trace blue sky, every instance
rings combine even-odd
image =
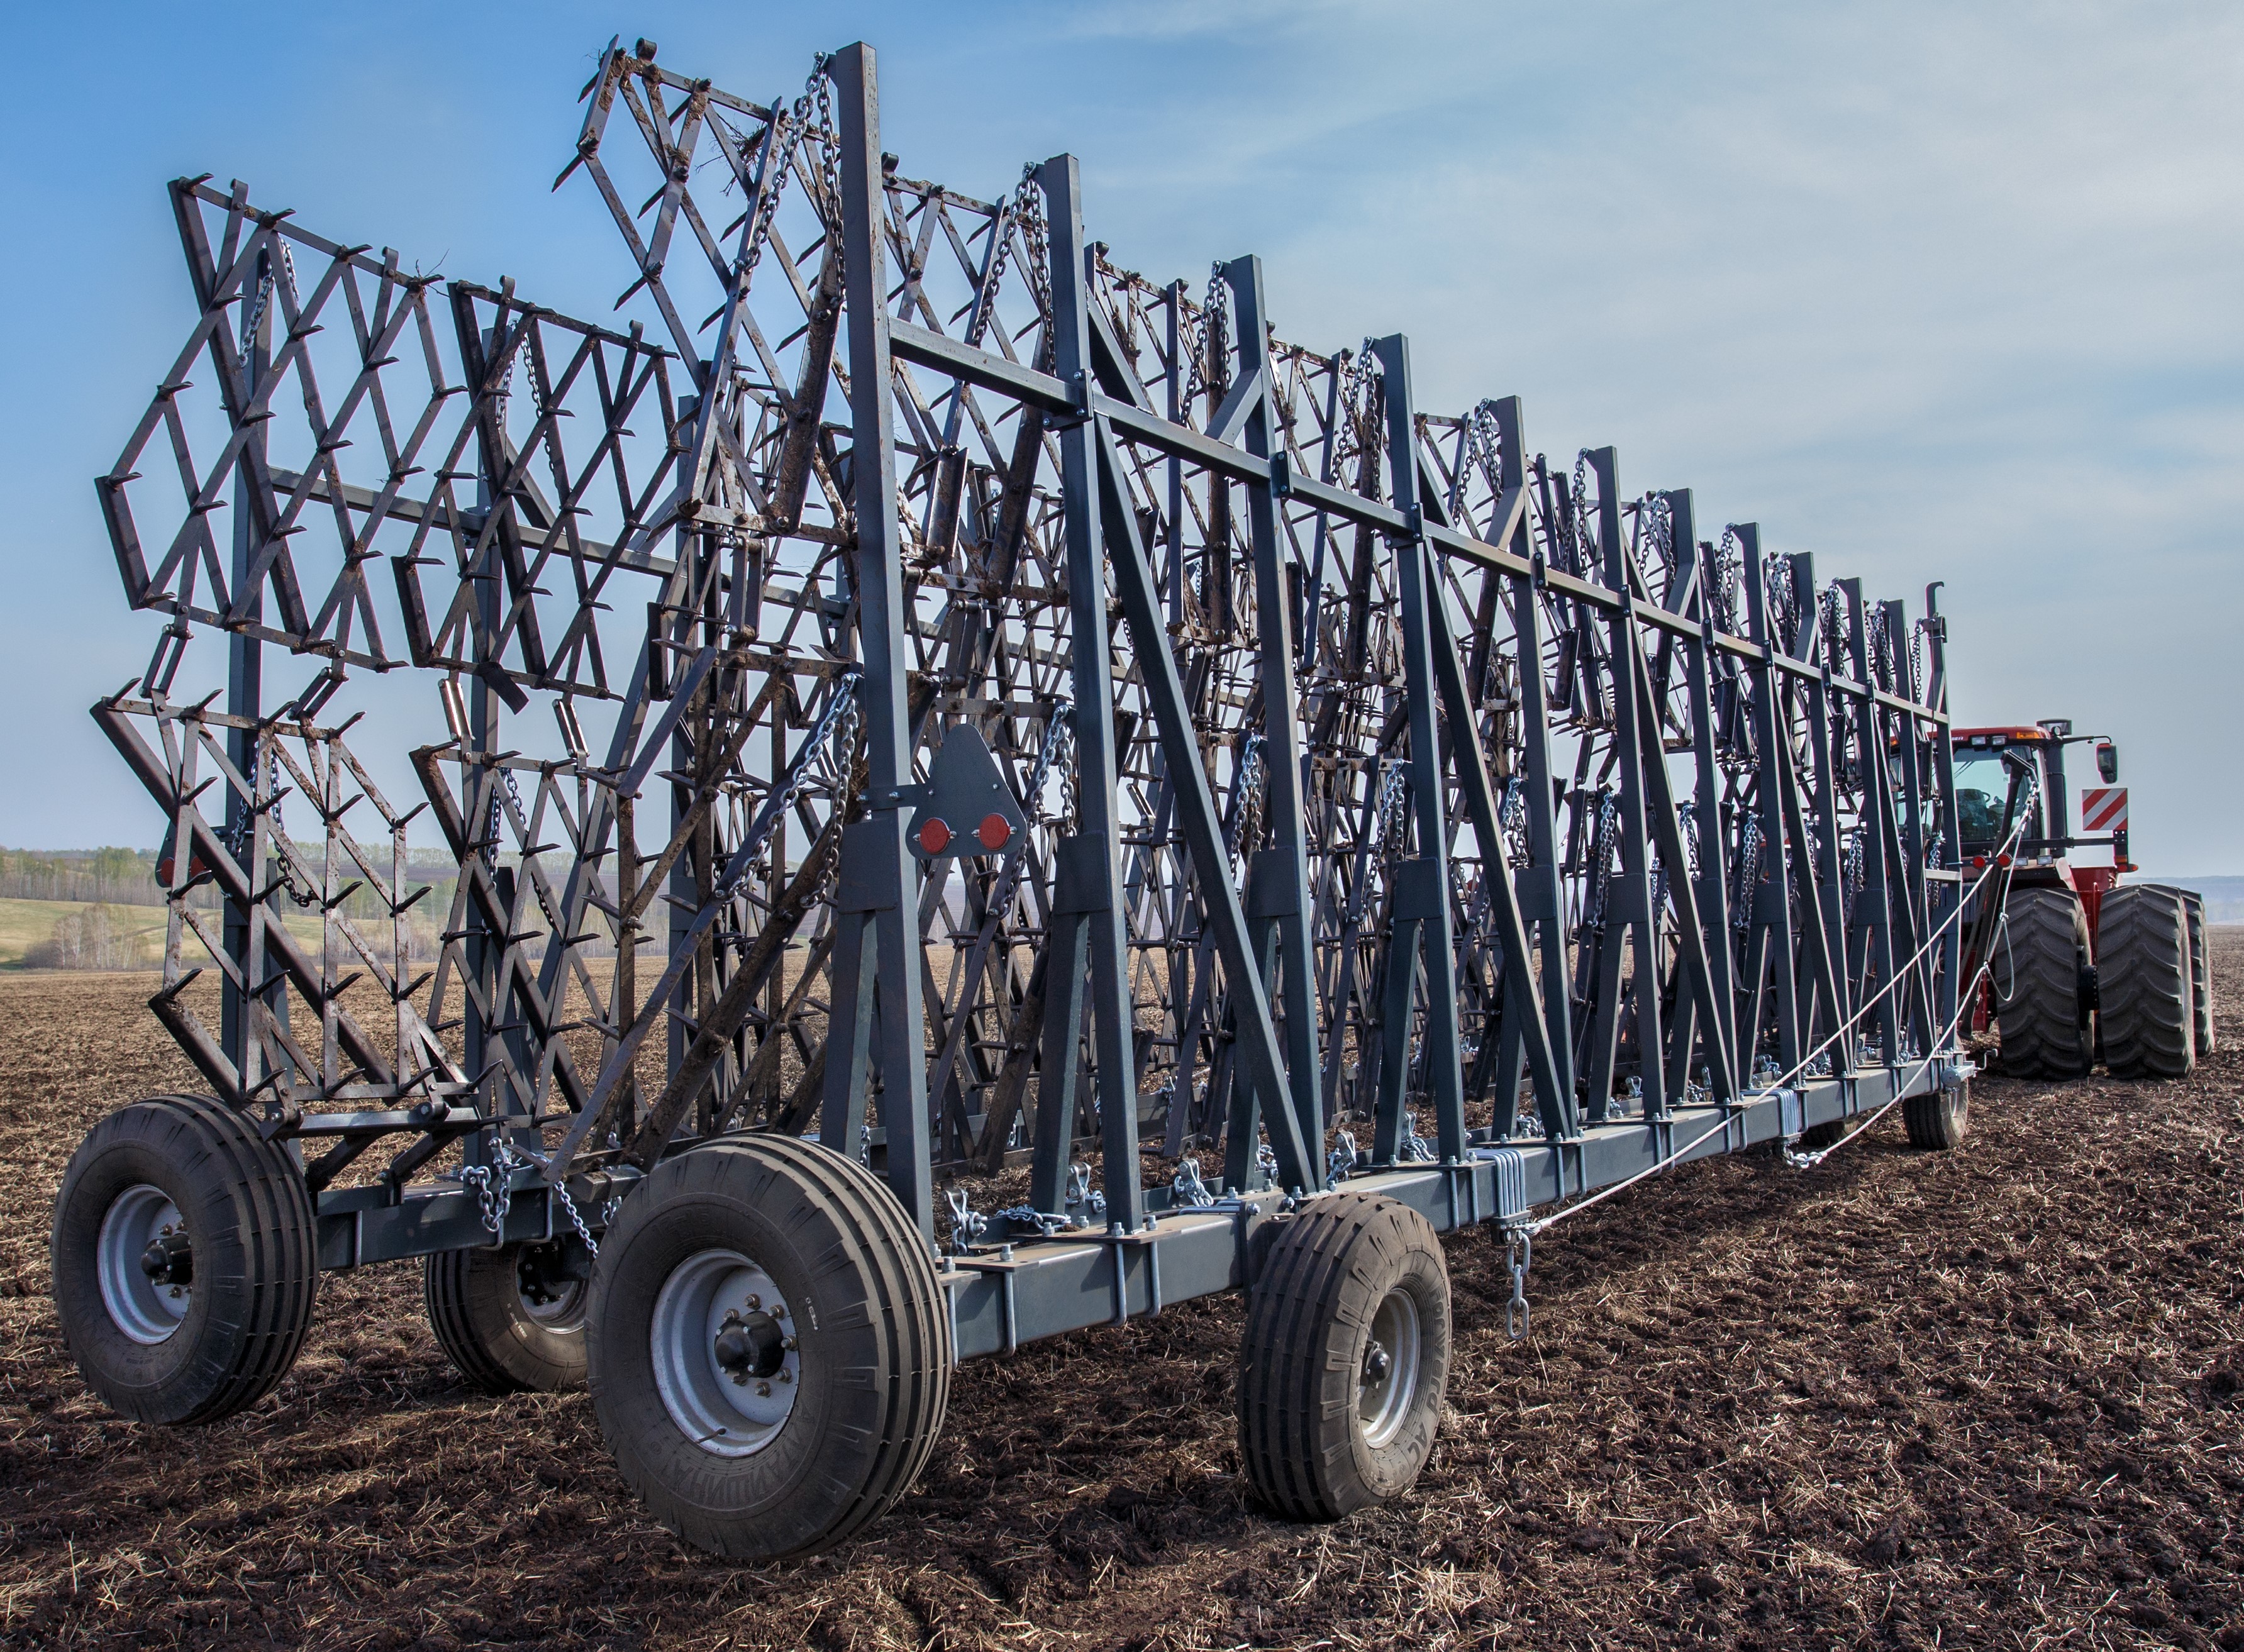
[[[1531,440],[1558,459],[1585,445],[1616,444],[1625,487],[1693,486],[1702,522],[1758,519],[1769,543],[1893,596],[1945,579],[1961,718],[1993,722],[2065,715],[2121,740],[2139,860],[2169,873],[2244,873],[2244,772],[2217,732],[2244,691],[2244,13],[2214,5],[1410,5],[1193,3],[1130,5],[602,5],[16,9],[41,55],[0,110],[8,166],[0,206],[20,239],[0,275],[11,335],[0,404],[0,671],[11,783],[0,789],[0,842],[48,847],[154,840],[161,824],[84,713],[145,662],[156,624],[125,610],[92,493],[193,320],[163,183],[185,172],[239,177],[328,234],[395,246],[425,269],[496,280],[587,317],[605,313],[625,268],[591,192],[546,188],[572,152],[578,91],[610,34],[654,37],[666,62],[755,98],[797,91],[814,51],[862,37],[881,49],[887,143],[913,172],[986,197],[1010,185],[1023,163],[1067,148],[1083,158],[1090,232],[1146,273],[1204,281],[1210,259],[1261,253],[1281,331],[1328,349],[1396,328],[1411,334],[1422,405],[1456,410],[1486,394],[1524,394]]]

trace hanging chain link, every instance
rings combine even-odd
[[[1209,280],[1200,307],[1198,329],[1190,334],[1191,361],[1183,401],[1188,405],[1211,387],[1207,368],[1211,360],[1224,346],[1224,324],[1227,311],[1228,288],[1221,275],[1222,265],[1212,263]]]
[[[1748,814],[1741,835],[1738,886],[1733,902],[1734,927],[1741,930],[1750,926],[1764,842],[1764,835],[1757,816]]]
[[[1383,779],[1377,812],[1376,840],[1382,861],[1391,861],[1401,854],[1407,816],[1408,765],[1397,761],[1389,768]]]
[[[241,333],[240,347],[245,355],[253,348],[276,286],[274,262],[268,258],[260,278],[253,305],[245,319]],[[280,254],[279,270],[287,285],[287,296],[292,303],[301,304],[291,251],[285,238],[276,231],[273,239]]]
[[[1237,789],[1238,802],[1226,847],[1227,860],[1237,863],[1242,844],[1259,842],[1259,832],[1250,829],[1250,819],[1259,826],[1261,792],[1264,765],[1264,739],[1259,732],[1249,733],[1240,761]]]
[[[835,809],[846,806],[850,760],[857,715],[855,692],[862,678],[854,667],[838,678],[833,694],[807,740],[804,753],[779,788],[773,806],[759,813],[763,826],[736,851],[741,870],[712,894],[718,903],[731,902],[748,882],[768,842],[800,794],[809,784],[814,763],[824,763],[836,774]],[[834,737],[846,732],[846,739]]]
[[[599,1253],[599,1244],[565,1184],[565,1179],[550,1184],[560,1202],[563,1210],[591,1255],[596,1258]],[[604,1225],[612,1221],[613,1210],[619,1205],[620,1200],[611,1200],[603,1210]]]
[[[1746,629],[1740,609],[1744,569],[1743,545],[1734,525],[1726,526],[1716,556],[1709,597],[1717,630],[1733,636],[1741,636]]]
[[[462,1184],[475,1192],[479,1204],[483,1226],[497,1239],[503,1238],[505,1216],[511,1196],[509,1182],[512,1170],[528,1163],[505,1140],[496,1140],[489,1163],[464,1164],[456,1174]]]
[[[745,291],[757,268],[794,164],[794,147],[801,139],[809,98],[808,92],[797,100],[794,112],[775,106],[772,115],[767,172],[740,271],[740,284]]]
[[[1457,482],[1461,498],[1468,470],[1477,467],[1492,497],[1501,496],[1502,448],[1501,428],[1496,417],[1497,401],[1490,397],[1479,402],[1463,419],[1463,452]]]
[[[253,793],[235,826],[223,834],[222,839],[231,857],[247,871],[247,858],[255,813],[254,777],[259,765],[253,756],[251,782]],[[285,826],[279,798],[281,767],[277,750],[269,745],[265,747],[265,766],[271,835],[285,846]],[[316,892],[303,890],[295,880],[285,847],[271,856],[273,868],[279,878],[283,890],[300,908],[308,908],[321,898]]]
[[[1598,816],[1593,832],[1590,877],[1592,896],[1587,926],[1593,930],[1602,930],[1606,921],[1619,801],[1612,790],[1600,786],[1598,793]]]

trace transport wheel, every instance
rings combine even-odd
[[[2193,993],[2189,927],[2184,905],[2173,891],[2154,886],[2122,886],[2105,893],[2099,914],[2099,991],[2105,1059],[2113,1076],[2126,1078],[2186,1076],[2195,1064]]]
[[[424,1258],[424,1298],[430,1325],[446,1357],[471,1386],[493,1396],[524,1390],[558,1392],[582,1386],[585,1379],[585,1321],[588,1282],[563,1277],[561,1246],[543,1243],[436,1252]]]
[[[2201,1061],[2215,1050],[2212,985],[2203,896],[2198,892],[2165,885],[2141,886],[2170,893],[2181,901],[2188,920],[2193,995],[2193,1042],[2197,1058]]]
[[[1451,1323],[1449,1280],[1443,1252],[1432,1225],[1409,1207],[1374,1195],[1342,1193],[1314,1200],[1282,1227],[1252,1289],[1238,1379],[1241,1455],[1256,1494],[1282,1517],[1327,1521],[1403,1494],[1423,1469],[1435,1441],[1450,1356]]]
[[[1950,1150],[1960,1145],[1968,1132],[1970,1096],[1968,1082],[1925,1095],[1908,1097],[1902,1103],[1908,1139],[1913,1148],[1924,1150]]]
[[[256,1402],[280,1383],[301,1350],[311,1323],[317,1279],[314,1215],[301,1175],[284,1149],[265,1141],[248,1120],[211,1097],[166,1095],[125,1107],[94,1126],[71,1160],[57,1196],[51,1241],[54,1298],[66,1342],[89,1386],[113,1409],[144,1424],[213,1423]]]
[[[856,1162],[797,1137],[759,1134],[718,1139],[660,1164],[626,1203],[600,1245],[586,1312],[588,1372],[596,1415],[624,1476],[661,1521],[685,1541],[720,1555],[765,1561],[810,1554],[844,1540],[882,1514],[908,1490],[928,1460],[944,1417],[954,1354],[949,1306],[927,1243],[884,1184]]]
[[[2079,900],[2069,889],[2034,887],[2012,891],[2005,907],[2005,934],[1997,941],[1991,964],[1997,994],[1997,1013],[2002,1066],[2008,1075],[2051,1079],[2078,1077],[2089,1069],[2092,1045],[2088,1031],[2092,1005],[2084,986],[2090,959],[2087,929]]]

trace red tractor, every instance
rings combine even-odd
[[[2002,1069],[2016,1075],[2052,1079],[2082,1076],[2100,1061],[2117,1077],[2183,1077],[2214,1047],[2203,897],[2172,886],[2121,881],[2137,868],[2129,859],[2126,789],[2118,786],[2118,749],[2108,738],[2073,735],[2070,721],[2051,718],[2034,726],[1957,729],[1952,738],[1961,853],[1970,872],[1997,865],[1970,932],[1991,971],[1976,995],[1973,1030],[1998,1029]],[[2075,833],[2065,760],[2067,746],[2092,742],[2101,786],[2083,788],[2079,833]],[[2075,865],[2073,851],[2109,846],[2110,865]]]

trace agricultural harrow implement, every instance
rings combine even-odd
[[[1957,850],[1942,622],[1700,518],[1689,490],[1628,491],[1610,447],[1552,462],[1531,445],[1517,398],[1423,412],[1401,335],[1321,354],[1274,333],[1256,259],[1155,285],[1087,236],[1076,160],[1058,156],[989,200],[923,179],[882,147],[873,51],[821,57],[801,97],[761,104],[671,70],[646,41],[604,52],[560,187],[597,192],[622,240],[616,314],[574,320],[516,286],[444,278],[203,177],[171,185],[197,319],[98,495],[131,606],[162,620],[147,669],[93,715],[165,814],[170,920],[159,1015],[206,1090],[134,1102],[89,1134],[57,1202],[54,1287],[75,1357],[107,1402],[148,1423],[211,1422],[269,1392],[304,1342],[320,1271],[418,1258],[435,1335],[467,1381],[490,1391],[585,1383],[624,1476],[691,1542],[765,1559],[837,1542],[893,1505],[928,1458],[959,1361],[1243,1287],[1240,1443],[1254,1492],[1283,1514],[1328,1518],[1408,1489],[1433,1444],[1450,1351],[1443,1231],[1490,1224],[1515,1255],[1557,1217],[1678,1162],[1771,1143],[1813,1150],[1896,1105],[1922,1148],[1963,1136],[1970,1070],[1956,1044],[1971,887]],[[442,844],[456,874],[416,881],[408,841]]]

